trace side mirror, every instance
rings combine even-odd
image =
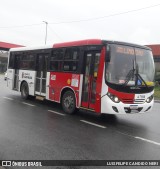
[[[111,49],[110,45],[107,45],[106,53],[105,60],[106,62],[110,62],[111,56],[111,50],[109,49]]]

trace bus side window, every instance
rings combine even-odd
[[[70,72],[76,72],[78,70],[78,66],[79,56],[80,50],[77,48],[70,48],[65,50],[67,51],[66,52],[64,58],[63,71]]]
[[[32,54],[28,52],[21,54],[21,60],[19,59],[20,60],[20,64],[19,68],[21,69],[25,69],[34,70],[35,68],[35,56]]]
[[[9,63],[8,67],[11,69],[15,68],[14,67],[14,54],[12,53],[10,53],[9,59]]]
[[[53,49],[50,62],[50,70],[53,71],[61,71],[62,69],[63,61],[64,53],[64,49]]]

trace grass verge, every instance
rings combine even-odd
[[[160,100],[160,85],[156,85],[154,89],[154,95],[155,99],[156,99]]]

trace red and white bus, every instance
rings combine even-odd
[[[71,114],[77,109],[86,109],[98,113],[118,114],[141,113],[150,111],[153,107],[154,79],[155,70],[153,58],[150,48],[143,46],[122,42],[101,40],[97,39],[92,39],[88,40],[85,40],[55,44],[51,46],[47,46],[38,48],[32,48],[24,47],[11,49],[9,53],[8,68],[8,87],[13,90],[20,91],[23,99],[26,99],[30,96],[34,96],[56,102],[61,103],[63,108],[64,112]]]

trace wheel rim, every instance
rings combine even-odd
[[[74,107],[74,98],[71,96],[67,96],[64,100],[64,105],[68,110],[72,110]]]

